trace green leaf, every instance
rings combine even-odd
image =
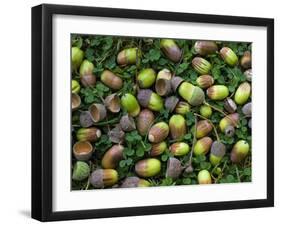
[[[192,182],[191,178],[185,178],[182,180],[183,184],[188,185],[190,185]]]
[[[85,56],[87,59],[88,60],[92,62],[94,59],[94,55],[93,57],[94,51],[92,48],[87,48],[85,52]]]
[[[127,162],[125,161],[127,160],[122,160],[119,162],[119,166],[122,168],[125,167]]]

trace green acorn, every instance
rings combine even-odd
[[[196,79],[196,81],[197,83],[200,88],[204,89],[208,88],[214,84],[214,80],[212,76],[210,75],[202,75],[200,76]]]
[[[135,97],[131,94],[127,93],[128,94],[123,95],[121,99],[121,105],[128,113],[130,115],[133,117],[137,116],[138,115],[140,111],[140,107],[138,102]]]
[[[136,163],[135,168],[135,172],[141,177],[148,178],[146,177],[151,177],[155,176],[160,173],[161,169],[161,163],[158,159],[154,158],[149,158],[147,159],[141,160]]]
[[[84,56],[84,52],[80,49],[77,47],[72,47],[72,52],[71,50],[72,58],[72,70],[77,70],[81,64],[83,60]]]
[[[176,142],[178,143],[174,143],[169,147],[169,151],[175,156],[182,156],[188,154],[188,153],[190,149],[189,145],[187,143],[181,142]]]
[[[251,59],[251,52],[249,51],[245,51],[241,59],[240,64],[244,69],[248,69],[251,68],[252,64]]]
[[[150,151],[150,156],[153,157],[161,155],[166,149],[167,151],[167,145],[165,141],[162,141],[162,142],[154,144],[153,143]]]
[[[203,58],[199,57],[195,57],[192,61],[192,65],[195,71],[199,73],[201,75],[208,74],[211,68],[211,64],[206,60]]]
[[[223,85],[215,85],[211,86],[211,87],[207,89],[207,93],[208,97],[212,100],[222,100],[226,98],[229,95],[229,91],[227,87]]]
[[[208,170],[203,170],[199,171],[199,172],[197,176],[197,179],[199,184],[211,184],[212,182],[211,176]]]
[[[237,113],[232,113],[234,114],[230,114],[226,116],[222,119],[221,120],[219,124],[220,130],[223,132],[225,132],[225,130],[229,125],[230,127],[230,125],[235,127],[239,120],[239,114]]]
[[[125,179],[122,183],[121,188],[125,188],[142,187],[148,187],[152,185],[147,181],[147,180],[139,178],[135,176],[133,176],[129,177],[125,178]]]
[[[141,51],[137,48],[127,48],[129,49],[125,49],[120,52],[119,53],[117,57],[117,62],[118,64],[123,66],[133,64],[139,63],[141,56]]]
[[[123,84],[123,80],[121,78],[110,71],[108,70],[104,70],[101,75],[101,81],[107,86],[114,90],[118,90],[122,88]]]
[[[137,129],[140,135],[145,136],[153,123],[155,119],[153,112],[147,109],[143,109],[140,113],[137,118]]]
[[[225,154],[226,152],[226,148],[224,144],[221,142],[219,141],[215,141],[212,143],[210,157],[210,161],[213,166],[217,165],[221,160]]]
[[[79,141],[74,144],[72,150],[73,148],[73,154],[77,160],[84,161],[86,161],[90,159],[94,151],[94,149],[90,142],[86,141]]]
[[[213,141],[212,140],[210,137],[204,137],[200,139],[195,143],[194,149],[194,153],[196,156],[201,155],[206,155],[209,151],[211,147]]]
[[[74,80],[72,80],[72,93],[77,93],[75,94],[79,93],[80,89],[80,85],[78,81]]]
[[[235,102],[240,105],[245,104],[249,98],[251,93],[251,87],[249,83],[247,82],[243,82],[245,83],[240,84],[238,88],[235,93],[234,98]]]
[[[140,89],[138,93],[137,98],[141,106],[145,108],[149,108],[150,110],[157,111],[161,111],[164,107],[163,99],[160,96],[149,89]]]
[[[94,171],[93,171],[91,175],[90,176],[90,182],[94,188],[100,188],[109,187],[117,183],[118,179],[118,174],[116,170],[112,169],[98,169]]]
[[[207,135],[211,132],[213,128],[209,121],[207,120],[201,120],[197,123],[196,136],[197,138],[201,138],[206,136]]]
[[[160,43],[160,46],[165,55],[172,61],[175,62],[175,63],[180,61],[182,55],[182,51],[181,50],[175,42],[174,40],[170,39],[162,39]]]
[[[250,148],[249,144],[244,140],[239,140],[233,147],[231,153],[231,161],[235,163],[239,163],[243,160],[244,160],[247,155],[248,155]]]
[[[170,134],[173,140],[174,139],[179,139],[183,137],[186,133],[186,122],[183,116],[178,114],[176,114],[171,117],[169,121],[169,126]]]
[[[167,162],[166,175],[165,173],[166,178],[169,177],[173,179],[174,180],[178,179],[178,178],[180,175],[183,169],[182,165],[181,167],[181,162],[177,158],[171,157],[170,157]]]
[[[166,139],[169,133],[169,127],[167,123],[163,122],[159,122],[155,124],[150,128],[148,135],[148,138],[150,142],[155,143],[159,143]]]
[[[80,77],[83,77],[85,75],[92,74],[93,72],[94,67],[93,63],[85,59],[80,66],[80,70],[79,71]]]
[[[202,89],[187,82],[183,82],[179,87],[178,92],[180,96],[184,99],[191,105],[196,106],[200,105],[204,102],[205,98],[205,95]]]
[[[213,41],[196,41],[194,45],[194,49],[196,53],[202,56],[204,56],[216,53],[216,52],[218,49],[218,48],[217,44]]]
[[[200,114],[206,118],[209,118],[212,114],[212,108],[210,106],[206,105],[202,105],[200,108]]]
[[[220,54],[223,60],[230,66],[234,66],[238,63],[238,59],[237,55],[233,52],[233,50],[228,47],[224,47],[220,50]]]
[[[76,133],[76,137],[78,141],[85,141],[94,142],[98,140],[101,136],[101,130],[95,127],[92,127],[88,128],[82,128],[78,129]]]
[[[148,88],[153,85],[156,79],[156,75],[155,71],[151,68],[145,68],[147,69],[142,69],[138,75],[137,77],[137,81],[139,85],[140,88]]]
[[[179,101],[176,106],[175,111],[177,114],[186,115],[186,113],[190,112],[190,108],[191,108],[189,104],[187,102],[183,101]]]
[[[87,178],[90,174],[90,169],[89,165],[85,162],[81,161],[77,161],[74,165],[73,169],[72,178],[73,180],[77,181],[81,181]]]
[[[123,154],[124,146],[123,146],[119,144],[115,144],[117,145],[113,145],[110,149],[107,150],[102,159],[101,164],[103,168],[108,169],[113,169],[117,167],[119,163],[123,158]]]

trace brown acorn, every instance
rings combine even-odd
[[[105,105],[110,112],[114,113],[118,113],[120,110],[120,100],[119,96],[115,93],[113,94],[112,94],[106,97],[104,102],[105,104]]]
[[[91,175],[90,176],[90,182],[94,188],[100,188],[109,187],[117,183],[118,179],[118,174],[116,170],[112,169],[98,169],[94,171],[93,171]]]
[[[231,125],[235,127],[236,127],[239,120],[239,114],[237,113],[232,113],[234,114],[230,114],[226,116],[222,119],[220,121],[219,126],[221,131],[224,132],[227,126]]]
[[[231,153],[231,161],[235,163],[239,163],[245,159],[245,158],[248,154],[250,150],[250,147],[248,143],[244,140],[240,140],[234,145],[232,150]]]
[[[79,119],[80,125],[85,128],[92,126],[94,122],[93,121],[91,115],[89,111],[82,111],[80,114]]]
[[[108,135],[110,141],[114,143],[123,143],[125,137],[125,133],[121,128],[120,124],[119,124],[117,125],[116,125],[113,129],[109,131],[107,135]]]
[[[213,142],[213,140],[209,137],[204,137],[200,139],[195,143],[194,149],[194,153],[196,156],[204,154],[205,156],[209,151]]]
[[[81,99],[79,95],[75,93],[72,93],[71,96],[72,107],[72,111],[76,110],[77,109],[78,109],[81,104]]]
[[[133,117],[132,117],[128,115],[125,115],[121,117],[120,121],[120,125],[123,131],[128,132],[129,132],[136,129],[136,127]]]
[[[72,151],[73,149],[73,154],[77,160],[84,161],[86,161],[90,159],[94,151],[94,149],[90,142],[86,141],[77,141],[73,146]]]
[[[175,63],[180,61],[182,55],[182,51],[181,50],[175,42],[174,40],[170,39],[162,39],[160,43],[160,46],[165,55],[172,61],[175,62]]]
[[[150,151],[150,156],[153,157],[161,155],[166,149],[167,151],[167,145],[165,141],[162,141],[162,142],[154,144],[153,143]]]
[[[209,121],[207,120],[200,120],[199,122],[198,120],[196,132],[196,137],[199,138],[205,137],[207,135],[211,132],[213,128]]]
[[[155,118],[153,112],[148,109],[145,109],[140,112],[138,117],[137,118],[137,129],[140,135],[145,136],[148,132],[148,131],[152,125]]]
[[[179,101],[179,99],[175,96],[169,96],[171,97],[167,97],[165,100],[165,104],[164,105],[167,110],[169,110],[169,112],[173,112],[175,108]]]
[[[183,169],[182,165],[181,167],[181,162],[177,159],[173,157],[170,157],[167,162],[167,164],[166,175],[164,176],[172,178],[174,180],[178,179],[178,178],[180,175]]]
[[[249,51],[245,51],[241,59],[240,64],[244,69],[248,69],[251,68],[252,65],[251,60],[251,52]]]
[[[123,154],[124,146],[123,146],[119,144],[115,144],[117,145],[113,145],[111,148],[107,150],[102,159],[101,164],[103,168],[108,169],[114,169],[118,166],[119,162],[123,159]]]
[[[80,80],[81,82],[84,87],[94,87],[96,83],[96,76],[92,74],[86,74],[82,76],[81,75]]]
[[[92,127],[88,128],[81,128],[77,130],[76,135],[77,140],[81,141],[85,141],[94,142],[98,140],[101,136],[101,130],[95,127]]]
[[[204,89],[208,88],[214,84],[214,80],[212,76],[210,75],[202,75],[198,77],[196,81],[199,87],[203,89]]]
[[[161,111],[164,107],[163,99],[157,94],[151,90],[149,89],[140,89],[138,92],[137,98],[140,105],[145,108],[149,108],[150,110],[157,111]]]
[[[210,62],[203,58],[199,57],[195,57],[192,61],[192,65],[195,71],[199,73],[201,75],[208,74],[211,69],[212,66],[211,66]]]
[[[133,176],[129,177],[125,178],[125,179],[122,183],[121,188],[125,188],[142,187],[149,187],[151,185],[147,180],[143,179],[140,178],[135,176]]]
[[[123,66],[134,64],[138,62],[136,61],[139,61],[141,57],[141,51],[137,48],[127,48],[118,53],[117,59],[117,63],[122,66]]]
[[[246,104],[242,107],[242,110],[243,114],[247,117],[251,117],[252,113],[252,103],[250,102]]]
[[[143,178],[155,176],[160,173],[161,169],[161,163],[158,159],[154,158],[147,158],[149,159],[144,159],[137,162],[135,166],[135,172],[141,177],[145,177]]]
[[[172,77],[171,82],[172,88],[174,92],[176,92],[179,86],[183,81],[184,83],[184,81],[181,77],[177,76],[173,76],[175,77]]]
[[[196,53],[202,56],[204,56],[216,53],[216,52],[218,49],[218,48],[217,44],[213,41],[196,41],[194,45],[194,49]]]
[[[107,86],[114,90],[118,90],[122,88],[123,84],[123,82],[121,78],[110,71],[108,70],[106,70],[102,72],[101,77],[101,81]]]
[[[163,122],[159,122],[155,124],[150,128],[148,136],[149,141],[153,143],[158,143],[166,139],[169,133],[169,127],[167,123]]]
[[[90,113],[93,121],[96,122],[98,122],[104,119],[105,119],[106,115],[106,109],[104,105],[95,103],[91,105],[90,104],[89,111]]]
[[[229,113],[233,113],[237,110],[237,106],[235,102],[230,98],[229,97],[225,99],[224,103],[224,107]]]
[[[183,116],[179,114],[176,114],[172,116],[169,121],[169,126],[170,134],[173,140],[174,139],[179,139],[183,137],[186,133],[186,122]]]
[[[214,141],[212,144],[210,156],[210,161],[213,166],[217,165],[221,160],[225,154],[226,152],[226,148],[224,144],[222,142],[218,141]]]

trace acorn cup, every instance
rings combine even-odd
[[[243,82],[242,85],[241,83],[235,93],[234,98],[235,102],[240,105],[244,104],[245,103],[246,103],[250,96],[251,92],[251,87],[249,83],[247,82]]]
[[[94,87],[96,83],[96,76],[92,74],[86,74],[80,77],[80,81],[84,87]]]
[[[81,161],[77,161],[74,165],[72,175],[72,180],[77,181],[83,181],[85,179],[89,177],[90,173],[90,169],[89,165],[85,162]]]
[[[171,80],[163,79],[165,78],[161,78],[156,80],[155,89],[158,95],[159,94],[161,96],[166,96],[171,93],[172,89]]]
[[[167,150],[167,145],[165,141],[162,141],[162,142],[154,144],[152,146],[149,154],[150,154],[151,157],[159,156],[160,155],[166,150]]]
[[[200,120],[199,122],[198,120],[196,132],[196,136],[198,139],[206,136],[211,132],[213,128],[209,121],[207,120]]]
[[[214,85],[210,87],[207,90],[207,96],[212,100],[222,100],[226,98],[229,94],[229,91],[227,87],[223,85]]]
[[[231,126],[236,127],[237,122],[238,124],[239,118],[239,114],[237,113],[233,113],[231,114],[230,114],[221,119],[219,125],[221,132],[224,132],[227,127],[231,125]]]
[[[248,69],[251,68],[252,64],[251,59],[251,52],[249,51],[245,51],[241,59],[240,64],[244,69]]]
[[[86,128],[92,126],[94,122],[93,121],[91,115],[89,111],[82,111],[80,114],[79,119],[80,125],[84,128]]]
[[[231,153],[231,161],[234,163],[239,163],[245,159],[245,158],[248,154],[250,150],[250,147],[248,143],[244,140],[239,140],[233,147]]]
[[[93,63],[85,59],[80,66],[79,72],[80,76],[81,77],[88,74],[92,74],[93,73],[94,65]]]
[[[137,63],[137,61],[140,61],[141,55],[141,51],[137,48],[129,48],[125,49],[120,52],[119,53],[117,57],[117,63],[122,66],[124,66]]]
[[[92,145],[87,141],[79,141],[74,144],[72,150],[73,148],[73,154],[77,160],[84,161],[86,161],[90,159],[94,151],[94,149]]]
[[[140,88],[147,88],[151,87],[154,83],[156,79],[156,75],[155,71],[151,68],[145,68],[147,69],[142,69],[137,76],[137,80],[136,78],[138,84]]]
[[[108,70],[104,70],[101,75],[101,78],[100,78],[103,83],[107,86],[114,90],[118,90],[122,88],[123,84],[123,80],[118,76],[116,75],[112,72]]]
[[[120,107],[121,103],[119,102],[121,102],[119,96],[115,93],[110,95],[105,98],[104,103],[106,107],[110,112],[114,113],[118,113],[120,111]]]
[[[117,183],[118,179],[118,174],[116,170],[112,169],[96,169],[98,170],[94,170],[90,176],[90,182],[94,188],[101,188],[108,187],[112,186]]]
[[[85,141],[94,142],[98,140],[101,136],[101,130],[95,127],[91,127],[89,128],[81,128],[77,130],[76,137],[78,141]]]
[[[161,111],[164,107],[163,100],[160,96],[149,89],[140,89],[137,96],[138,101],[141,106],[145,108],[149,108],[150,110],[157,111]]]
[[[187,102],[183,101],[179,101],[176,106],[175,111],[177,114],[186,115],[186,113],[190,112],[190,108],[191,108],[189,104]]]
[[[250,82],[252,82],[252,69],[249,69],[244,72],[244,76],[245,76],[247,81]]]
[[[235,131],[235,130],[234,126],[230,125],[229,125],[225,128],[224,132],[227,137],[232,137],[234,135]]]
[[[102,159],[101,164],[103,168],[108,169],[114,169],[118,166],[119,162],[123,159],[123,154],[124,146],[123,146],[119,144],[116,144],[111,147],[111,148],[106,151]]]
[[[194,148],[194,153],[196,156],[201,155],[206,155],[209,151],[213,142],[213,140],[209,137],[204,137],[196,141]]]
[[[153,123],[155,118],[153,112],[147,109],[143,109],[145,110],[142,110],[137,118],[137,129],[140,135],[145,136],[148,132]]]
[[[216,52],[218,49],[218,48],[217,44],[213,41],[196,41],[194,45],[194,49],[196,53],[202,56],[204,56],[216,53]]]
[[[217,165],[221,160],[225,154],[226,152],[226,148],[224,144],[219,141],[215,141],[212,143],[210,157],[210,161],[213,166]]]
[[[125,136],[125,132],[122,130],[120,125],[119,124],[115,126],[112,130],[108,131],[108,136],[110,141],[114,143],[121,144],[119,143],[123,143]]]
[[[205,95],[203,91],[200,87],[195,86],[190,83],[186,82],[183,82],[179,87],[178,92],[181,97],[187,101],[190,105],[195,106],[201,105],[204,101],[205,99]]]
[[[182,156],[188,154],[188,153],[190,149],[189,145],[187,143],[181,142],[176,142],[178,143],[174,143],[169,147],[169,151],[175,156]]]
[[[174,180],[178,179],[183,169],[182,165],[181,167],[181,162],[177,159],[173,157],[170,157],[167,162],[167,167],[165,176],[167,177],[165,178],[169,177],[173,179]]]
[[[140,107],[138,102],[136,98],[132,94],[128,93],[127,93],[123,95],[121,99],[121,106],[127,111],[130,116],[134,117],[138,115],[140,111]]]
[[[162,39],[160,43],[161,50],[162,50],[166,57],[170,59],[172,61],[176,63],[177,62],[179,62],[182,56],[182,51],[178,46],[174,40],[170,39]]]
[[[203,75],[208,74],[211,69],[211,65],[208,61],[203,58],[199,57],[195,57],[192,61],[192,65],[195,71],[201,75]]]
[[[94,123],[101,121],[106,118],[107,113],[106,110],[105,106],[101,104],[95,103],[91,105],[90,105],[89,109],[88,109],[91,115],[93,122],[96,122]]]
[[[186,127],[186,122],[183,116],[178,114],[176,114],[172,116],[169,121],[169,128],[170,134],[173,140],[174,139],[179,139],[183,137],[186,133],[187,128]]]
[[[79,95],[75,93],[72,93],[71,96],[72,107],[72,111],[76,110],[77,109],[78,109],[81,104],[81,99]]]
[[[165,109],[169,110],[169,112],[173,112],[176,107],[177,103],[178,105],[179,99],[175,96],[172,96],[165,98],[165,105],[164,103]]]
[[[160,173],[161,169],[161,163],[158,159],[154,158],[148,158],[138,161],[135,165],[135,172],[141,177],[148,178],[146,177],[151,177],[155,176]]]
[[[230,66],[234,66],[238,63],[238,59],[237,55],[233,52],[233,50],[228,47],[223,47],[220,51],[220,55],[227,65],[228,64]]]
[[[80,85],[78,81],[74,80],[72,80],[72,93],[77,93],[75,94],[79,93],[80,89]]]
[[[211,184],[212,182],[211,176],[208,170],[203,170],[199,171],[199,172],[197,176],[197,179],[199,184]]]
[[[208,118],[210,118],[212,114],[212,108],[210,106],[206,105],[201,105],[200,109],[200,113],[203,117]]]
[[[197,83],[200,88],[204,89],[208,88],[214,84],[214,80],[212,76],[210,75],[202,75],[200,76],[196,79],[196,81]]]
[[[120,121],[120,125],[123,131],[128,132],[129,132],[136,129],[136,126],[134,120],[131,116],[127,115],[125,115],[121,117]]]
[[[229,113],[233,113],[237,110],[237,106],[235,102],[230,98],[226,98],[224,102],[224,107]]]
[[[169,133],[169,127],[167,123],[163,122],[159,122],[155,124],[150,128],[148,135],[148,138],[150,142],[155,143],[159,143],[166,139]]]
[[[171,80],[172,91],[173,90],[175,92],[177,92],[177,90],[181,83],[185,81],[180,77],[178,76],[173,76]]]
[[[125,178],[125,179],[122,183],[120,187],[122,188],[126,188],[141,187],[149,187],[151,184],[146,180],[139,178],[135,176],[133,176],[129,177]]]
[[[77,70],[81,64],[83,60],[84,56],[84,52],[79,48],[77,47],[72,47],[71,52],[72,57],[71,55],[72,70]]]
[[[243,114],[247,117],[251,117],[252,113],[252,103],[250,102],[246,104],[242,107],[242,110]]]

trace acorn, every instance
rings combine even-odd
[[[174,139],[179,139],[183,137],[186,133],[186,122],[183,116],[179,114],[176,114],[172,116],[169,121],[169,126],[170,134],[173,140]]]
[[[179,101],[176,106],[175,111],[177,114],[186,115],[186,113],[190,112],[190,108],[191,108],[189,104],[187,102],[183,101]]]
[[[170,39],[162,39],[160,43],[160,46],[162,50],[166,56],[168,58],[172,61],[176,63],[177,62],[179,62],[182,56],[182,52],[180,48],[178,46],[174,40]]]
[[[223,133],[225,131],[226,127],[230,125],[235,126],[236,126],[237,122],[238,124],[239,118],[239,114],[237,113],[233,113],[231,114],[230,114],[221,119],[221,120],[219,124],[220,129]]]
[[[200,105],[204,102],[205,98],[205,95],[203,91],[200,87],[195,86],[190,83],[186,82],[183,82],[179,87],[178,92],[180,96],[184,99],[191,105],[196,106]]]
[[[80,80],[81,82],[84,87],[94,87],[96,83],[96,76],[92,74],[86,74],[82,76],[81,75]]]
[[[205,137],[207,135],[211,132],[213,128],[209,121],[207,120],[200,120],[199,122],[198,120],[196,131],[196,137],[199,138]]]
[[[184,83],[184,81],[181,77],[177,76],[173,76],[171,80],[171,85],[174,92],[176,92],[179,86],[183,81]]]
[[[164,103],[165,109],[169,110],[169,112],[173,112],[175,108],[179,101],[179,99],[175,96],[172,96],[165,98],[165,105]]]
[[[102,104],[94,103],[88,107],[90,108],[88,109],[91,115],[93,122],[98,122],[106,118],[107,112],[105,106]]]
[[[119,144],[116,144],[111,147],[111,148],[107,150],[102,158],[101,164],[103,168],[108,169],[114,169],[118,166],[119,162],[123,159],[123,154],[124,146],[123,146]]]
[[[118,90],[122,88],[123,84],[123,80],[118,76],[116,75],[112,72],[108,70],[104,70],[102,73],[100,78],[103,83],[107,86],[114,90]]]
[[[233,52],[233,50],[228,47],[223,47],[220,51],[220,55],[227,65],[228,64],[230,66],[234,66],[238,63],[238,59],[237,55]]]
[[[74,70],[78,69],[82,62],[84,57],[84,53],[80,48],[76,47],[72,47],[71,52],[71,60],[72,60],[71,62],[72,70]]]
[[[184,174],[188,174],[187,175],[194,172],[194,169],[192,165],[188,165],[184,170]]]
[[[133,176],[129,177],[125,178],[125,179],[122,183],[121,188],[125,188],[142,187],[149,187],[151,184],[146,180],[139,178],[135,176]]]
[[[94,142],[98,140],[101,136],[101,130],[95,127],[92,127],[88,128],[82,128],[78,129],[76,133],[76,137],[78,141],[85,141]]]
[[[251,60],[251,52],[249,51],[245,51],[241,59],[240,64],[244,69],[248,69],[251,68],[251,63],[252,65]]]
[[[138,102],[133,94],[127,93],[123,95],[121,99],[121,106],[127,111],[130,116],[134,117],[138,115],[140,111],[140,107]]]
[[[225,99],[224,103],[224,107],[229,113],[233,113],[237,110],[237,106],[235,102],[230,98],[229,97]]]
[[[200,76],[196,79],[196,81],[197,83],[200,88],[204,89],[208,88],[214,84],[214,80],[212,76],[210,75],[202,75]]]
[[[142,69],[137,76],[136,81],[137,79],[137,82],[140,88],[147,88],[151,87],[154,83],[156,79],[156,75],[155,71],[151,68],[145,68],[147,69]]]
[[[85,59],[80,66],[79,72],[80,76],[81,77],[87,74],[91,74],[93,73],[94,65],[93,63]]]
[[[244,72],[244,76],[246,77],[247,81],[251,82],[252,80],[252,69],[249,69]]]
[[[199,171],[199,172],[197,176],[197,179],[199,184],[211,184],[212,182],[211,176],[208,170],[203,170]]]
[[[77,161],[74,165],[72,175],[72,179],[75,181],[81,181],[89,177],[90,173],[90,169],[89,165],[85,162],[81,161]]]
[[[125,136],[125,132],[122,130],[120,125],[118,123],[112,130],[108,131],[108,136],[110,141],[114,143],[119,143],[117,144],[123,143]]]
[[[211,68],[211,64],[206,60],[203,58],[199,57],[195,57],[192,61],[192,65],[195,71],[199,73],[201,75],[208,74]]]
[[[235,131],[235,130],[234,126],[230,125],[229,125],[225,128],[224,132],[227,137],[232,137],[234,135]]]
[[[154,144],[153,143],[150,151],[150,156],[153,157],[161,155],[166,149],[167,151],[167,145],[165,141],[162,141],[162,142]]]
[[[213,142],[213,140],[209,137],[204,137],[196,141],[194,148],[194,153],[196,156],[201,155],[206,155],[209,151]]]
[[[175,156],[182,156],[188,154],[188,153],[190,149],[189,145],[187,143],[181,142],[175,142],[177,143],[173,143],[169,148],[169,151]]]
[[[172,78],[172,74],[169,69],[163,68],[165,69],[163,69],[158,72],[156,80],[161,79],[171,80]]]
[[[117,183],[118,179],[118,174],[116,170],[112,169],[98,169],[94,171],[93,171],[91,175],[90,176],[90,182],[94,188],[100,188],[109,187]]]
[[[115,93],[114,93],[110,95],[105,98],[104,103],[106,107],[110,112],[114,113],[118,113],[120,110],[120,100],[119,96]]]
[[[235,102],[240,105],[241,105],[247,102],[248,98],[250,97],[251,91],[251,87],[249,83],[247,82],[243,82],[242,85],[241,83],[235,93],[234,98]]]
[[[158,95],[159,94],[161,96],[166,96],[171,93],[172,89],[171,80],[163,79],[165,78],[161,78],[156,80],[155,89]]]
[[[149,159],[144,159],[137,162],[135,166],[135,171],[140,177],[144,177],[144,178],[148,177],[152,177],[155,176],[160,173],[161,169],[161,163],[158,159],[154,158],[147,158]]]
[[[155,118],[153,112],[148,109],[143,109],[140,113],[138,117],[137,118],[137,129],[140,135],[145,136],[148,132],[153,123]]]
[[[210,154],[210,161],[213,166],[218,164],[221,160],[225,154],[226,152],[226,148],[224,144],[222,142],[218,141],[214,141],[212,144]]]
[[[239,163],[243,160],[244,160],[247,155],[248,155],[250,148],[249,144],[244,140],[239,140],[233,147],[231,153],[231,161],[234,163]]]
[[[149,108],[150,110],[157,111],[161,111],[164,107],[163,100],[160,96],[149,89],[140,89],[138,93],[137,98],[139,102],[140,105],[145,108]]]
[[[157,143],[161,142],[166,139],[169,133],[169,127],[167,123],[163,122],[158,122],[151,127],[149,131],[148,136],[149,141],[153,143]]]
[[[77,141],[73,146],[72,151],[73,149],[73,154],[77,160],[84,161],[86,161],[90,159],[94,151],[94,149],[90,142],[86,141]]]
[[[207,96],[212,100],[222,100],[226,98],[229,94],[229,91],[227,87],[223,85],[214,85],[210,87],[207,90]]]
[[[252,113],[252,103],[250,102],[246,104],[242,107],[242,110],[243,114],[247,117],[251,117]]]
[[[93,121],[91,115],[89,111],[81,111],[79,118],[80,125],[85,128],[89,127],[93,125]]]
[[[123,131],[128,132],[129,132],[136,129],[136,126],[134,120],[131,116],[127,115],[125,115],[121,117],[120,121],[120,125]]]
[[[178,179],[178,178],[180,175],[183,169],[182,165],[181,167],[181,162],[177,159],[173,157],[170,157],[167,162],[167,167],[165,176],[168,177],[172,178],[174,180]]]
[[[78,109],[81,104],[81,99],[79,95],[75,93],[72,93],[71,96],[72,107],[72,111],[76,110],[77,109]]]
[[[117,63],[120,65],[124,66],[132,64],[134,64],[138,61],[140,61],[141,55],[141,51],[137,48],[128,48],[126,49],[125,49],[120,52],[119,53],[117,57]]]
[[[210,117],[212,114],[212,108],[210,106],[206,105],[201,105],[200,108],[200,113],[203,117],[207,118],[211,118]]]
[[[72,93],[77,93],[75,94],[79,93],[80,89],[80,85],[78,81],[74,80],[72,80]]]
[[[217,44],[213,41],[196,41],[194,45],[194,49],[196,53],[202,56],[204,56],[216,53],[216,52],[218,49],[218,48]]]

